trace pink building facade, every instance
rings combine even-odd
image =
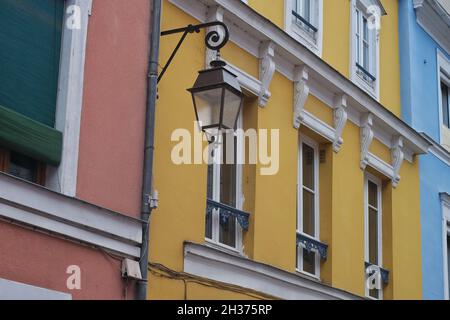
[[[7,13],[11,20],[5,27],[30,23],[29,27],[12,34],[8,30],[0,31],[0,44],[11,43],[8,54],[0,56],[0,65],[8,66],[9,79],[2,79],[5,85],[13,81],[18,91],[15,96],[14,88],[0,91],[0,121],[16,122],[23,125],[18,132],[0,132],[0,263],[0,299],[134,299],[137,279],[122,273],[123,262],[128,261],[128,272],[137,265],[140,257],[143,232],[140,218],[144,139],[150,24],[151,0],[19,0],[2,2],[0,12]],[[29,87],[30,95],[40,93],[28,101],[21,101]],[[21,71],[30,59],[35,59],[25,74]],[[44,78],[49,79],[43,88],[35,88]],[[49,107],[45,118],[40,117],[44,105]],[[50,60],[55,69],[41,67]],[[42,32],[36,35],[26,34],[40,28]],[[20,48],[14,41],[23,36]]]

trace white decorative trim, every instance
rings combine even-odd
[[[226,61],[227,64],[225,68],[237,76],[238,81],[241,87],[256,97],[258,97],[262,89],[262,85],[260,81],[252,76],[245,72],[241,69]]]
[[[335,130],[329,125],[316,117],[307,111],[305,109],[303,112],[303,119],[302,124],[304,125],[318,134],[330,142],[333,142],[335,138]]]
[[[368,113],[363,115],[361,121],[360,138],[361,148],[360,146],[361,154],[360,166],[363,171],[366,167],[369,161],[369,149],[374,137],[374,134],[372,129],[373,123],[373,118],[372,114]]]
[[[351,300],[355,299],[360,300],[362,298],[341,290],[330,287],[301,275],[292,273],[236,255],[231,254],[206,246],[190,243],[184,243],[184,272],[197,276],[206,278],[254,290],[271,296],[289,300]]]
[[[437,49],[437,78],[438,98],[438,102],[439,124],[438,122],[439,130],[439,142],[446,150],[450,152],[450,145],[448,145],[449,141],[445,137],[447,136],[445,130],[450,130],[443,125],[442,101],[441,82],[444,81],[450,88],[449,78],[450,80],[450,61],[443,52]]]
[[[356,59],[356,33],[358,24],[355,18],[355,10],[358,9],[365,15],[369,15],[368,8],[373,5],[379,6],[381,12],[385,12],[383,7],[379,1],[355,0],[351,0],[350,9],[351,7],[350,17],[351,21],[350,48],[350,77],[353,82],[379,102],[380,96],[380,45],[379,36],[380,30],[375,31],[375,36],[373,45],[375,45],[375,55],[374,60],[375,66],[374,75],[376,79],[374,82],[373,87],[369,84],[357,74]]]
[[[63,145],[61,161],[59,167],[49,167],[47,171],[47,186],[53,190],[58,191],[69,196],[75,196],[76,192],[78,164],[81,114],[83,99],[84,72],[89,14],[90,15],[92,8],[92,0],[65,0],[65,12],[62,36],[58,91],[56,109],[55,128],[63,133]],[[73,13],[68,9],[73,5],[78,6],[81,10],[81,29],[70,29],[66,27],[65,21]]]
[[[20,225],[29,226],[48,232],[80,241],[84,243],[104,248],[125,256],[140,257],[140,245],[142,238],[142,226],[141,221],[61,194],[21,180],[0,172],[0,219],[11,221]]]
[[[31,285],[17,282],[0,278],[0,300],[66,300],[72,300],[72,295],[68,293],[52,290]]]
[[[335,101],[333,113],[335,130],[335,135],[333,143],[333,151],[338,154],[344,141],[343,140],[342,135],[348,118],[347,111],[347,97],[344,93],[336,96]]]
[[[371,167],[383,175],[391,179],[393,179],[394,175],[394,171],[392,165],[389,164],[370,152],[369,151],[367,158],[367,165]]]
[[[450,31],[450,16],[448,12],[435,0],[414,0],[413,3],[416,14],[417,22],[438,44],[448,52],[450,52],[450,38],[448,35]]]
[[[393,146],[391,150],[392,165],[393,169],[392,184],[395,189],[397,187],[400,180],[400,176],[399,174],[401,165],[402,165],[404,159],[403,144],[403,138],[399,136],[395,138],[393,142]]]
[[[304,116],[304,109],[306,101],[309,95],[310,90],[308,84],[308,68],[305,66],[297,66],[294,72],[294,100],[293,107],[294,105],[293,124],[294,128],[299,129],[300,125],[303,120]]]
[[[260,50],[260,79],[262,87],[258,100],[259,107],[265,107],[271,95],[269,89],[276,67],[274,59],[274,49],[275,45],[270,41],[265,41],[267,42],[262,42]]]
[[[445,163],[448,166],[450,166],[450,153],[438,143],[436,142],[430,137],[424,133],[421,134],[430,144],[429,152],[441,161]]]
[[[381,141],[389,148],[393,137],[400,136],[404,137],[404,152],[407,160],[411,162],[414,155],[427,153],[430,144],[423,137],[407,124],[394,115],[377,101],[318,57],[312,52],[264,17],[248,6],[239,1],[217,0],[168,0],[203,23],[207,6],[220,5],[224,10],[224,20],[230,30],[230,39],[240,47],[259,59],[260,43],[269,40],[275,45],[274,61],[276,61],[276,70],[289,79],[294,81],[294,70],[296,66],[303,65],[308,66],[308,85],[312,94],[332,108],[334,94],[346,94],[348,119],[356,125],[360,126],[360,118],[362,114],[371,113],[375,124],[373,130],[376,137],[382,137]]]

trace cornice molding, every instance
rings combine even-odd
[[[416,16],[418,24],[443,48],[448,52],[450,52],[450,16],[448,12],[442,6],[438,1],[434,0],[413,0],[413,5],[416,12]]]
[[[442,146],[431,138],[431,137],[424,133],[420,133],[430,144],[429,152],[443,162],[449,166],[450,166],[450,153]]]
[[[293,124],[296,129],[303,123],[317,132],[333,143],[336,151],[340,147],[339,143],[342,133],[340,128],[348,120],[361,127],[361,118],[370,112],[372,120],[371,131],[372,135],[378,139],[390,149],[394,147],[393,142],[396,137],[402,137],[403,143],[402,151],[405,159],[412,162],[415,155],[427,153],[430,146],[429,142],[407,124],[400,119],[351,81],[337,71],[304,46],[250,7],[240,1],[216,0],[168,0],[203,23],[208,7],[219,6],[223,7],[223,19],[230,29],[230,40],[260,60],[265,66],[260,75],[261,89],[258,95],[260,105],[264,105],[270,94],[268,90],[274,71],[277,71],[295,83],[294,98],[294,115]],[[331,128],[320,120],[309,114],[304,109],[304,102],[307,96],[312,93],[335,112],[334,122],[335,128]],[[346,96],[346,107],[342,106],[336,111],[335,96]],[[307,67],[307,77],[298,77],[298,66]],[[368,150],[364,151],[365,159],[362,163],[362,167],[366,166]],[[345,120],[344,110],[348,118]],[[270,49],[266,43],[270,43]]]
[[[0,172],[0,219],[13,222],[25,227],[31,227],[50,234],[59,236],[112,251],[122,256],[140,258],[140,245],[142,241],[142,222],[138,220],[61,194]]]
[[[305,66],[297,66],[294,72],[294,101],[293,105],[294,107],[293,124],[294,128],[299,129],[300,125],[304,118],[304,107],[310,91],[308,83],[308,68]]]
[[[336,154],[339,152],[344,141],[343,142],[342,134],[346,124],[348,118],[347,111],[347,96],[344,94],[340,94],[335,97],[335,105],[333,115],[334,119],[335,133],[335,137],[333,143],[333,150]]]
[[[260,71],[261,91],[258,98],[258,103],[260,107],[265,107],[271,95],[269,90],[272,79],[275,72],[276,66],[274,59],[275,51],[275,44],[270,41],[265,41],[261,43],[260,52]]]
[[[374,134],[372,129],[373,123],[373,118],[372,114],[368,113],[361,118],[360,141],[361,144],[360,149],[360,169],[365,170],[369,162],[369,149],[374,137]]]
[[[291,273],[272,266],[254,261],[239,255],[229,253],[204,245],[185,242],[184,247],[184,272],[200,277],[207,278],[221,282],[235,285],[254,290],[273,297],[289,300],[359,300],[363,298],[341,290],[328,286],[295,273]]]

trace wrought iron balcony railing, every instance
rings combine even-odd
[[[327,253],[328,245],[312,238],[305,235],[297,232],[297,246],[301,245],[304,248],[309,252],[314,251],[318,252],[322,259],[327,259]]]
[[[296,12],[297,11],[292,10],[292,15],[304,25],[305,25],[305,27],[309,28],[313,33],[317,33],[318,32],[318,28],[317,28],[313,25],[306,19]]]
[[[250,214],[248,213],[232,207],[207,198],[207,205],[206,214],[211,215],[214,210],[218,210],[220,214],[220,223],[226,224],[231,216],[236,219],[239,224],[244,230],[248,230],[249,224],[249,218]]]

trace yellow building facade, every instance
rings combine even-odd
[[[149,257],[150,265],[148,292],[149,299],[422,299],[419,177],[419,155],[426,152],[428,144],[421,136],[398,118],[400,114],[400,75],[398,39],[398,3],[391,0],[248,0],[164,0],[162,14],[162,31],[208,21],[222,20],[229,28],[230,40],[220,53],[230,71],[236,75],[245,94],[245,102],[237,125],[248,134],[233,139],[237,156],[246,161],[235,165],[198,163],[195,141],[202,136],[196,128],[191,95],[185,90],[192,86],[199,70],[204,69],[213,57],[204,44],[204,33],[189,35],[160,84],[156,118],[156,145],[154,169],[154,183],[159,195],[159,206],[151,216]],[[160,62],[165,63],[180,38],[175,35],[161,38]],[[240,210],[223,216],[216,203],[223,203]],[[252,162],[249,155],[253,139],[258,147],[257,162]],[[223,142],[213,154],[225,154]],[[174,155],[184,160],[174,162]],[[244,213],[249,213],[248,226]],[[187,150],[179,146],[193,146]]]

